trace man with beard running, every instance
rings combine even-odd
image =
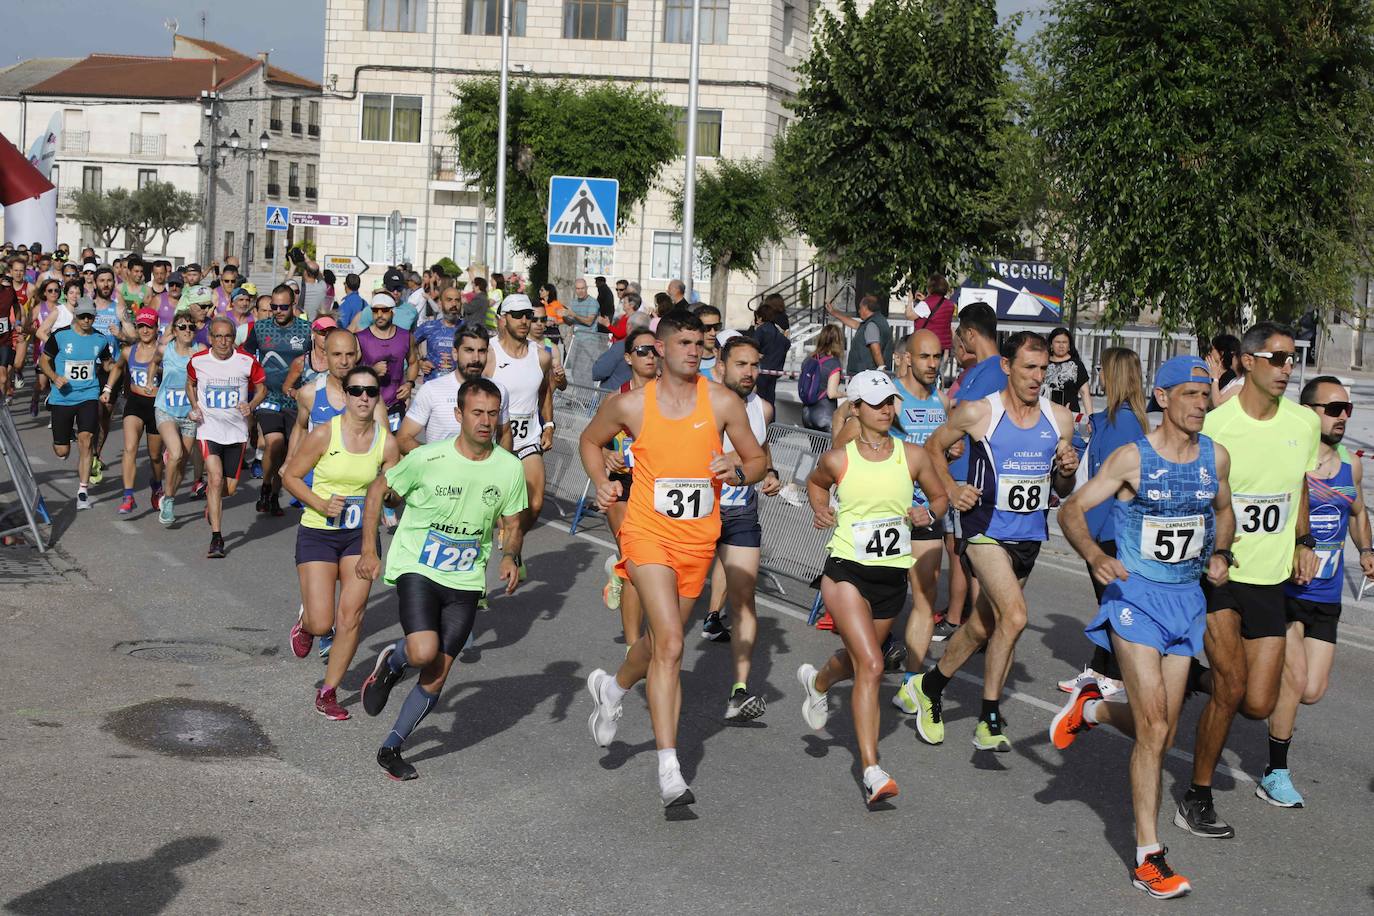
[[[271,294],[271,321],[255,321],[247,333],[241,350],[258,358],[265,372],[267,395],[255,412],[263,455],[262,488],[256,507],[257,511],[279,517],[284,514],[280,504],[280,475],[287,449],[287,438],[296,421],[296,402],[291,393],[284,388],[284,382],[294,360],[306,354],[311,346],[311,328],[305,320],[294,314],[292,290],[284,285],[278,285]]]
[[[360,352],[360,363],[372,366],[382,381],[382,398],[387,411],[390,432],[398,431],[412,388],[420,370],[411,333],[393,323],[395,304],[387,297],[379,297],[373,301],[371,309],[373,319],[370,326],[357,333],[356,337]]]

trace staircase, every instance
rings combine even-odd
[[[825,305],[829,297],[833,297],[837,306],[844,312],[852,309],[853,285],[852,276],[835,272],[821,262],[812,262],[751,298],[746,306],[752,313],[768,295],[778,294],[782,296],[786,304],[786,313],[794,331],[799,325],[816,324],[823,325],[827,320]]]

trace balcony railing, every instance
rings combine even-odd
[[[61,134],[61,152],[66,153],[83,155],[87,153],[89,142],[89,131],[64,130]]]
[[[158,159],[163,158],[165,151],[166,134],[157,134],[130,133],[130,156],[137,158],[145,158]]]
[[[296,184],[292,184],[288,186],[288,194],[290,198],[295,199],[300,198],[300,185]]]
[[[267,196],[270,198],[280,198],[281,194],[281,187],[279,183],[268,182],[267,185]]]
[[[298,121],[293,121],[291,125],[291,132],[296,135],[301,135],[303,132],[303,123]]]
[[[269,122],[269,126],[272,131],[279,132],[283,131],[283,121],[279,118],[271,118]]]
[[[432,161],[431,180],[457,182],[469,185],[475,183],[476,177],[463,171],[458,160],[457,146],[440,146],[434,148]]]
[[[317,189],[316,187],[306,186],[305,191],[305,197],[310,200],[316,200],[318,196]]]
[[[317,124],[308,124],[308,135],[312,137],[320,137],[320,126]]]

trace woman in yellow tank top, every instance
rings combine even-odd
[[[869,807],[898,794],[897,784],[878,764],[878,689],[884,666],[882,644],[906,601],[908,586],[907,572],[913,563],[910,546],[912,526],[927,526],[947,508],[947,496],[921,446],[893,438],[889,432],[895,417],[898,394],[888,375],[871,369],[853,376],[847,393],[859,422],[858,436],[844,447],[825,452],[808,480],[808,494],[818,529],[835,528],[821,581],[821,595],[844,645],[820,669],[804,663],[796,674],[806,692],[802,714],[810,727],[822,730],[828,717],[828,691],[833,684],[853,678],[852,708],[863,773],[863,791]],[[929,507],[911,506],[912,484],[918,482],[929,499]],[[831,487],[836,488],[838,514],[830,503]]]
[[[361,551],[363,504],[369,484],[399,460],[399,446],[383,424],[376,422],[373,414],[380,395],[380,380],[370,366],[356,366],[344,380],[345,406],[343,413],[311,430],[282,470],[282,485],[305,506],[298,531],[296,561],[302,596],[302,612],[291,632],[291,647],[298,659],[307,656],[315,637],[335,632],[322,688],[316,692],[316,711],[333,720],[349,719],[349,713],[337,702],[336,691],[355,654],[372,580],[358,577],[356,569]],[[304,477],[313,472],[312,484],[306,485]]]

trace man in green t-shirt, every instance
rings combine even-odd
[[[377,527],[384,499],[404,501],[406,508],[387,552],[384,580],[396,587],[404,638],[383,648],[361,691],[367,715],[378,716],[407,665],[420,668],[420,675],[377,755],[377,761],[394,780],[416,779],[416,768],[401,758],[400,747],[436,703],[452,663],[471,634],[477,610],[486,595],[486,573],[495,523],[501,522],[503,550],[499,573],[509,595],[517,588],[523,534],[518,520],[528,504],[522,462],[493,442],[500,424],[501,394],[488,378],[466,381],[457,392],[455,413],[460,426],[459,436],[415,448],[369,487],[364,508],[363,539],[357,575],[375,580],[380,572]]]
[[[1308,518],[1307,472],[1316,469],[1321,425],[1314,413],[1283,397],[1296,360],[1293,333],[1284,326],[1262,321],[1244,334],[1241,344],[1245,381],[1241,393],[1208,414],[1202,432],[1225,447],[1231,456],[1229,479],[1236,526],[1230,581],[1218,586],[1202,581],[1208,604],[1205,649],[1213,670],[1204,673],[1196,686],[1212,695],[1199,720],[1195,744],[1192,784],[1179,805],[1174,824],[1200,837],[1233,838],[1234,829],[1216,816],[1210,784],[1236,711],[1263,721],[1276,704],[1283,667],[1287,623],[1285,581],[1310,582],[1318,566]]]

